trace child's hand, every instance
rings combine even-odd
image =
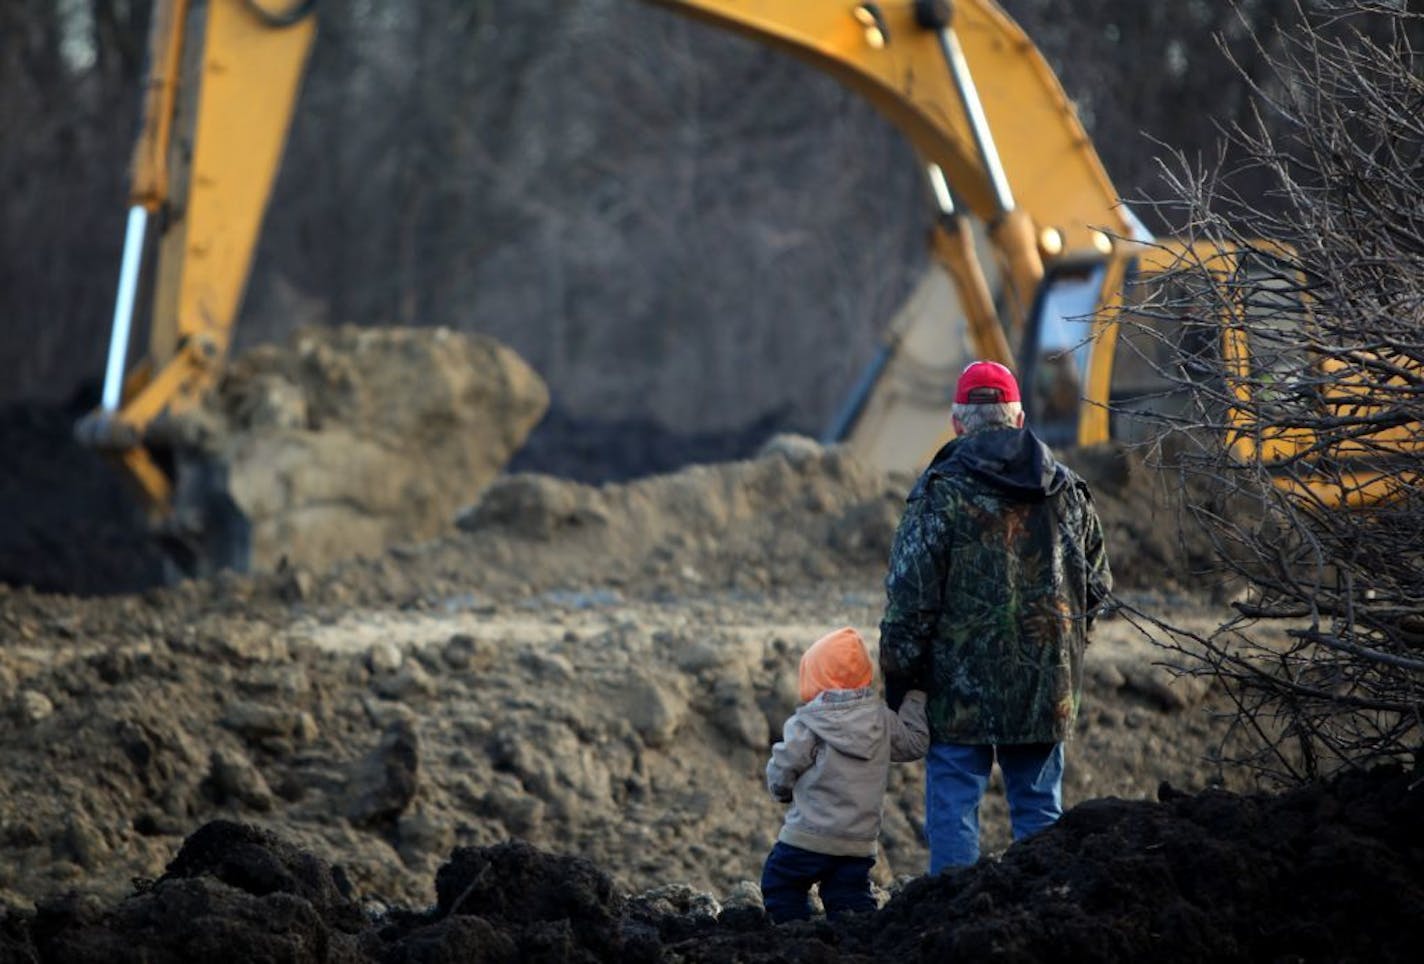
[[[895,762],[906,762],[923,758],[928,750],[930,736],[926,710],[927,694],[924,690],[914,689],[907,691],[892,724],[891,747],[891,759]]]

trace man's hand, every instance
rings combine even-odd
[[[885,698],[887,706],[893,711],[898,712],[911,686],[908,680],[896,678],[895,679],[887,678],[885,682],[886,693]]]

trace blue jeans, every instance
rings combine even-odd
[[[775,923],[809,919],[811,913],[808,897],[810,886],[818,882],[820,896],[828,918],[844,913],[875,910],[876,904],[870,886],[869,873],[875,862],[872,858],[828,855],[810,851],[778,841],[764,863],[761,884],[765,909]]]
[[[975,863],[979,856],[979,809],[996,755],[1003,776],[1010,812],[1013,840],[1021,840],[1051,825],[1062,815],[1061,790],[1064,760],[1063,744],[996,745],[931,744],[926,765],[926,833],[930,849],[930,873]]]

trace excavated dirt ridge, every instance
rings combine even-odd
[[[0,920],[0,952],[5,959],[55,962],[282,961],[305,962],[567,961],[730,962],[932,960],[1413,961],[1424,929],[1417,913],[1424,898],[1424,829],[1417,818],[1422,800],[1418,777],[1386,770],[1350,775],[1280,797],[1239,796],[1220,791],[1185,796],[1164,785],[1160,802],[1105,799],[1081,804],[1052,829],[970,869],[908,881],[879,912],[773,928],[745,891],[724,902],[674,886],[630,896],[587,859],[545,853],[519,841],[455,849],[435,875],[436,900],[423,909],[373,911],[359,906],[343,871],[261,829],[226,821],[210,822],[189,837],[158,880],[139,882],[125,899],[111,905],[73,894],[41,901],[33,912],[8,910]]]
[[[214,498],[213,487],[232,500],[250,528],[250,569],[268,570],[284,562],[321,567],[352,557],[377,555],[392,544],[428,538],[445,529],[455,508],[474,499],[503,469],[548,406],[548,392],[539,376],[512,350],[490,338],[439,328],[366,328],[343,326],[299,329],[285,346],[258,346],[233,361],[200,413],[154,431],[169,438],[196,469],[183,476],[206,480],[199,492],[179,488],[177,511],[200,510]]]

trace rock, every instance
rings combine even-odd
[[[310,599],[314,594],[316,587],[316,578],[310,570],[302,565],[288,569],[283,575],[283,581],[279,590],[281,597],[290,602],[301,602]]]
[[[657,887],[638,895],[639,899],[647,901],[654,905],[667,908],[669,912],[709,921],[715,920],[722,911],[722,907],[713,895],[697,890],[687,883],[674,883]]]
[[[559,532],[572,529],[604,527],[608,522],[607,512],[598,505],[597,489],[540,474],[518,473],[498,480],[485,491],[479,501],[460,512],[454,521],[459,529],[470,532],[496,528],[518,533],[523,537],[547,540]]]
[[[32,689],[25,689],[20,692],[16,701],[16,714],[22,722],[28,725],[34,725],[48,718],[54,713],[55,707],[51,700],[44,694]]]
[[[300,744],[310,744],[316,741],[320,734],[320,729],[314,716],[305,710],[298,714],[296,731],[292,734]]]
[[[398,723],[403,723],[414,726],[418,719],[418,715],[411,707],[400,701],[381,699],[374,694],[364,695],[361,701],[366,716],[373,725],[384,730]]]
[[[248,757],[238,749],[214,749],[210,756],[209,785],[216,800],[220,804],[235,801],[260,812],[266,812],[272,809],[274,798],[267,781]]]
[[[767,919],[765,911],[762,890],[755,881],[744,880],[737,883],[721,901],[722,907],[718,919],[719,924],[723,927],[735,930],[751,930],[763,925]]]
[[[307,712],[292,708],[249,701],[238,701],[227,705],[219,722],[251,742],[258,742],[264,739],[294,737],[309,739],[314,736],[315,722]]]
[[[749,668],[761,660],[763,641],[748,634],[688,634],[660,631],[654,635],[653,640],[659,650],[667,654],[684,673],[695,674],[706,670],[733,666]]]
[[[64,850],[81,867],[91,872],[100,868],[111,851],[103,836],[90,818],[83,811],[72,813],[67,817],[63,839]]]
[[[412,660],[407,662],[395,675],[382,676],[373,681],[372,688],[381,697],[394,700],[407,700],[417,696],[429,696],[437,690],[436,682],[417,661]]]
[[[518,731],[507,730],[498,732],[488,747],[491,762],[496,769],[517,776],[520,787],[548,802],[556,813],[563,815],[579,805],[579,788],[588,787],[592,776],[592,751],[565,725],[537,718]]]
[[[764,902],[762,890],[757,882],[750,880],[742,880],[733,885],[721,901],[723,911],[737,908],[748,907],[763,908]]]
[[[455,839],[455,833],[449,823],[426,812],[416,812],[401,816],[397,822],[396,829],[397,847],[406,862],[413,864],[426,857],[435,856],[443,858],[450,851]]]
[[[243,672],[243,688],[255,698],[260,695],[265,702],[284,706],[304,702],[304,697],[311,691],[312,678],[306,667],[299,663],[282,662],[269,665],[265,664],[246,667]]]
[[[755,702],[751,692],[731,679],[717,682],[714,691],[714,705],[711,720],[724,735],[736,742],[754,749],[763,750],[771,745],[767,716]]]
[[[369,826],[398,819],[414,798],[419,784],[419,741],[413,725],[405,720],[396,720],[387,727],[378,746],[360,762],[348,788],[346,812],[351,824],[358,826]]]
[[[531,836],[539,830],[544,820],[546,809],[544,801],[528,793],[518,786],[517,781],[504,780],[486,792],[481,801],[481,807],[486,813],[502,822],[511,835],[523,837]]]
[[[310,420],[307,399],[300,387],[274,373],[263,373],[252,378],[236,401],[234,416],[246,428],[270,428],[303,429],[309,427]]]
[[[371,672],[379,674],[396,672],[402,665],[404,658],[402,650],[394,644],[388,641],[381,641],[372,645],[366,655],[366,663]]]
[[[575,669],[568,659],[556,653],[549,653],[536,650],[526,650],[520,654],[520,662],[531,670],[541,682],[558,685],[573,682],[576,677]]]
[[[463,634],[456,634],[449,639],[442,650],[441,656],[447,666],[454,670],[481,672],[490,668],[494,663],[498,650],[492,641]]]
[[[628,722],[647,745],[653,747],[666,746],[675,736],[687,713],[687,703],[671,687],[661,684],[641,671],[633,671],[628,678],[618,684],[609,696],[615,716]]]
[[[290,659],[290,650],[285,639],[281,635],[270,632],[264,627],[254,625],[229,632],[225,635],[205,641],[228,661],[237,662],[259,661],[266,662],[284,662]]]

